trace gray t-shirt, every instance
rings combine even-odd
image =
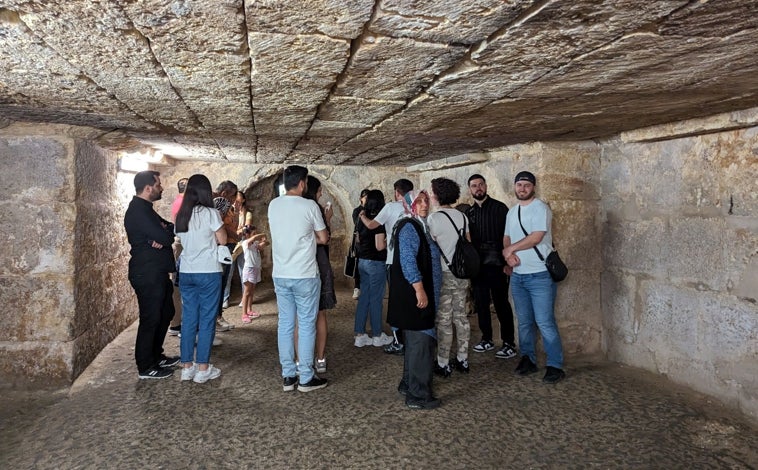
[[[448,261],[451,261],[455,251],[455,247],[458,240],[458,234],[448,218],[440,212],[444,212],[450,216],[459,230],[464,229],[464,221],[466,233],[469,231],[469,224],[465,215],[461,212],[455,209],[449,208],[442,208],[431,214],[427,219],[427,223],[429,227],[429,232],[431,236],[437,243]],[[442,258],[442,267],[443,271],[450,271],[446,264]]]

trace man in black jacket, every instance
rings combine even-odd
[[[479,277],[472,279],[475,307],[482,336],[481,341],[472,348],[475,352],[486,352],[494,349],[492,321],[490,311],[490,298],[494,305],[499,323],[503,345],[496,353],[496,358],[507,359],[517,356],[514,344],[514,332],[513,311],[508,300],[509,277],[504,273],[505,261],[502,255],[505,222],[508,209],[505,204],[488,196],[486,181],[482,175],[474,174],[467,181],[474,203],[466,212],[470,225],[471,242],[480,254],[481,266]]]
[[[175,261],[172,249],[174,238],[174,225],[160,217],[153,208],[153,202],[161,199],[163,190],[158,171],[144,171],[136,174],[134,180],[136,194],[130,203],[125,215],[124,224],[131,248],[128,274],[129,280],[137,296],[139,308],[139,323],[135,347],[135,357],[140,379],[158,379],[167,378],[173,375],[173,366],[179,362],[179,357],[168,357],[163,354],[163,343],[171,320],[175,312],[172,298],[173,286],[169,274],[175,271]]]

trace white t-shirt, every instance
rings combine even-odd
[[[213,273],[222,271],[221,265],[217,259],[217,244],[215,232],[224,225],[219,213],[216,209],[202,206],[195,206],[188,225],[188,231],[176,234],[181,239],[182,250],[180,264],[180,273]]]
[[[509,236],[512,244],[526,238],[519,224],[519,207],[521,215],[521,223],[528,234],[537,231],[542,231],[546,232],[542,240],[536,247],[545,259],[552,251],[552,240],[551,225],[552,213],[548,205],[536,197],[528,206],[514,205],[508,212],[506,219],[505,236]],[[533,247],[526,250],[517,251],[516,254],[522,263],[514,268],[514,272],[518,274],[529,274],[546,271],[546,265],[539,258]]]
[[[256,268],[261,268],[261,258],[259,248],[259,242],[256,240],[251,243],[252,239],[248,238],[241,241],[240,243],[243,249],[244,257],[244,264],[243,269]]]
[[[450,216],[459,230],[464,229],[464,220],[465,222],[465,231],[469,232],[469,222],[465,215],[460,211],[450,208],[441,208],[428,216],[427,221],[430,235],[437,243],[448,262],[452,260],[458,239],[458,233],[450,220],[440,212],[444,212]],[[447,265],[442,258],[442,267],[443,271],[450,271]]]
[[[319,208],[315,201],[292,195],[283,195],[276,198],[269,204],[268,217],[271,234],[273,261],[273,269],[272,276],[278,278],[302,279],[318,277],[319,273],[316,261],[316,241],[315,232],[327,229]]]
[[[394,253],[394,248],[392,242],[392,234],[393,228],[398,219],[402,217],[405,212],[403,204],[401,201],[394,201],[385,205],[373,220],[384,225],[386,231],[387,243],[387,255],[386,264],[392,264]]]

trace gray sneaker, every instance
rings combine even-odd
[[[322,359],[316,359],[315,364],[315,368],[317,373],[326,373],[327,367],[327,362],[325,357]]]
[[[228,331],[234,328],[234,325],[231,324],[224,319],[223,316],[218,316],[217,319],[217,324],[216,331],[222,332],[227,331]]]

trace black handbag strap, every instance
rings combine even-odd
[[[521,213],[520,208],[521,210],[521,205],[519,205],[518,208],[518,217],[519,223],[525,236],[525,237],[529,235],[523,226],[521,219]],[[546,261],[545,260],[535,245],[533,248],[542,262]]]
[[[451,217],[444,210],[440,210],[439,212],[444,214],[448,219],[450,221],[459,237],[462,237],[464,233],[465,235],[466,223],[466,219],[464,216],[464,225],[463,232],[459,231],[459,230]],[[448,265],[450,264],[449,260],[446,257],[443,251],[439,245],[437,244],[439,248],[444,261]]]

